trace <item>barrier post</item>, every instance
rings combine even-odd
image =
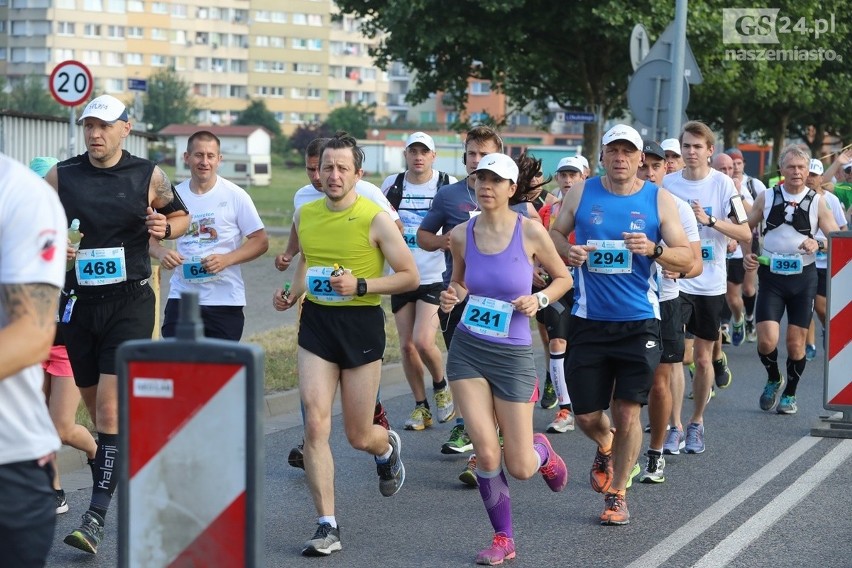
[[[826,352],[824,372],[824,409],[838,412],[830,416],[823,416],[820,423],[810,431],[812,436],[843,438],[852,438],[852,231],[829,233],[827,273]]]
[[[129,341],[117,351],[119,393],[120,441],[124,456],[119,465],[119,566],[124,568],[201,566],[220,567],[264,567],[262,530],[264,458],[263,449],[263,351],[257,346],[204,338],[197,293],[182,294],[175,339]]]

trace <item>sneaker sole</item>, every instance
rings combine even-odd
[[[454,409],[449,415],[443,418],[439,418],[439,423],[445,423],[452,419],[456,416],[456,412]]]
[[[483,560],[477,559],[476,562],[477,565],[486,565],[490,566],[501,565],[506,560],[511,560],[516,557],[516,553],[513,552],[505,556],[503,559],[494,561],[488,560]]]
[[[574,431],[575,427],[573,424],[562,427],[551,424],[548,426],[547,431],[549,433],[564,433],[568,431]]]
[[[428,424],[413,425],[411,424],[405,424],[404,428],[405,430],[414,431],[421,431],[432,426],[431,422]]]
[[[473,445],[471,443],[460,447],[456,446],[449,446],[446,444],[443,445],[441,449],[441,453],[449,455],[469,452],[473,450]]]
[[[342,546],[339,541],[334,543],[327,548],[323,549],[319,549],[315,547],[311,546],[303,548],[301,554],[308,557],[322,557],[327,556],[334,552],[342,550]]]
[[[626,486],[626,489],[629,489],[632,485],[634,480],[641,472],[641,468],[638,463],[635,464],[630,473],[628,479]]]
[[[600,524],[603,526],[623,526],[629,524],[629,519],[628,519],[621,521],[617,521],[609,519],[605,520],[601,519]]]
[[[97,547],[91,543],[78,531],[74,531],[63,539],[64,543],[82,551],[92,554],[97,554]]]
[[[689,454],[700,454],[704,452],[706,448],[701,448],[699,449],[684,449],[684,453]]]
[[[732,382],[732,373],[727,367],[724,376],[727,380],[726,382],[720,382],[716,377],[715,383],[717,388],[724,389],[728,388]]]
[[[643,473],[639,478],[640,483],[649,484],[657,484],[662,483],[666,480],[664,476],[660,477],[655,477],[652,475]]]
[[[56,510],[56,514],[63,514],[69,511],[69,506],[67,502],[64,502],[64,503],[57,507]]]
[[[475,474],[469,470],[465,470],[460,474],[458,478],[461,482],[467,486],[472,487],[478,487],[478,481]]]
[[[793,415],[797,413],[797,409],[793,409],[783,410],[780,407],[776,409],[777,414],[788,415]]]

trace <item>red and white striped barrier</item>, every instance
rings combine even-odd
[[[828,410],[842,411],[846,414],[852,412],[852,231],[829,234],[828,260],[827,315],[826,329],[827,351],[825,367],[825,388],[824,407]]]

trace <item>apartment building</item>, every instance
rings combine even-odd
[[[340,15],[332,0],[219,0],[215,5],[197,0],[162,2],[147,0],[0,0],[0,70],[11,84],[29,75],[47,78],[58,63],[73,59],[85,63],[95,76],[95,93],[109,93],[130,103],[134,94],[128,90],[128,79],[146,79],[160,68],[172,67],[191,85],[191,91],[201,109],[200,123],[229,125],[252,98],[262,98],[288,133],[303,123],[320,121],[333,109],[348,103],[376,104],[376,118],[387,117],[388,75],[376,68],[368,54],[370,41],[361,34],[356,19]]]

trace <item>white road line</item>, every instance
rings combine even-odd
[[[661,565],[697,538],[704,532],[760,489],[821,440],[821,438],[807,436],[799,440],[748,478],[741,484],[673,533],[629,565],[625,568],[647,568]]]
[[[726,565],[774,524],[781,520],[784,515],[801,501],[852,455],[852,440],[843,440],[832,450],[791,485],[795,490],[784,491],[762,509],[723,540],[695,564],[692,568],[713,568]]]

